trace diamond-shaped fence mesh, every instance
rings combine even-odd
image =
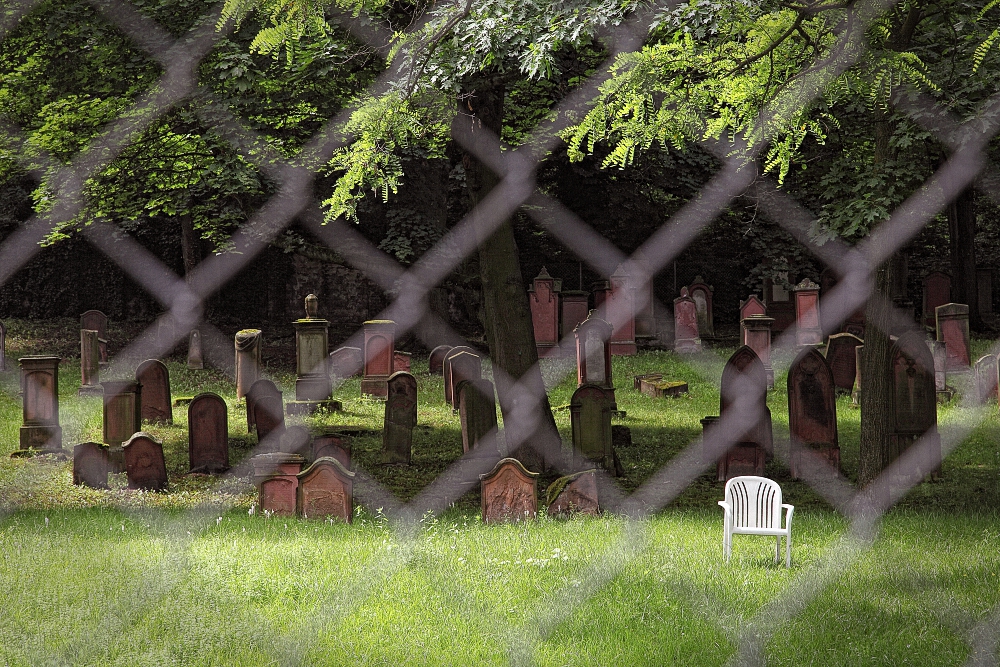
[[[428,347],[463,344],[463,337],[428,308],[428,296],[509,217],[522,208],[548,233],[599,274],[609,277],[620,265],[641,286],[669,266],[736,197],[751,194],[760,210],[838,274],[838,286],[822,296],[822,334],[837,333],[845,319],[879,295],[873,290],[875,269],[909,241],[960,192],[978,181],[987,195],[996,198],[996,170],[984,154],[996,132],[1000,97],[994,96],[980,109],[978,125],[961,125],[936,109],[936,102],[910,94],[896,102],[952,151],[931,178],[859,244],[816,243],[810,233],[813,216],[747,160],[767,146],[774,117],[786,112],[789,98],[806,105],[863,56],[858,37],[891,2],[871,3],[862,7],[825,60],[816,63],[760,115],[757,146],[714,140],[702,144],[722,165],[700,192],[657,230],[631,258],[555,198],[536,188],[535,171],[567,125],[595,96],[615,56],[641,48],[652,14],[640,11],[605,37],[611,55],[592,77],[569,94],[521,145],[498,153],[488,150],[500,140],[484,127],[457,140],[499,176],[499,184],[430,250],[407,268],[371,244],[353,226],[339,219],[326,224],[313,192],[315,172],[305,165],[321,165],[352,139],[339,131],[354,109],[338,112],[292,159],[276,154],[198,79],[197,67],[231,25],[219,28],[219,9],[177,39],[124,0],[94,0],[93,6],[163,68],[156,83],[64,166],[50,159],[57,186],[53,207],[29,220],[0,244],[0,285],[6,283],[38,253],[45,235],[83,210],[85,182],[103,169],[155,120],[185,101],[197,97],[202,121],[277,185],[275,193],[233,234],[226,251],[209,257],[184,279],[128,235],[106,221],[87,225],[83,236],[159,302],[166,312],[111,361],[110,374],[126,374],[138,361],[165,354],[197,327],[203,336],[208,363],[232,373],[232,341],[203,318],[205,301],[226,285],[294,221],[300,223],[393,298],[379,318],[394,321],[400,333],[412,332]],[[530,664],[538,644],[649,547],[648,525],[643,519],[667,506],[743,436],[744,425],[760,418],[753,391],[740,391],[732,407],[700,441],[693,442],[630,494],[623,494],[601,469],[603,503],[628,518],[624,530],[601,547],[602,553],[568,585],[553,591],[517,624],[496,618],[513,664]],[[816,463],[804,466],[801,477],[851,522],[843,538],[829,549],[817,566],[796,573],[786,591],[768,602],[756,617],[740,624],[689,590],[691,602],[738,644],[733,664],[761,664],[765,643],[871,546],[879,517],[927,475],[935,440],[921,437],[866,488],[860,489]],[[288,664],[304,661],[324,624],[345,614],[409,562],[422,516],[442,510],[473,488],[498,459],[463,456],[409,502],[402,502],[361,468],[359,502],[389,515],[397,542],[395,548],[383,550],[350,577],[327,579],[322,604],[288,636],[262,625]],[[184,576],[192,535],[219,511],[214,509],[176,514],[142,511],[143,520],[155,522],[165,536],[166,557],[129,598],[115,602],[100,630],[60,652],[86,663],[94,656],[88,647],[122,629],[160,599]],[[496,437],[503,453],[537,445],[538,430],[543,428],[544,387],[524,378],[509,378],[494,364],[494,381],[506,384],[503,433]],[[993,662],[1000,610],[995,610],[969,634],[973,665]],[[343,14],[338,17],[357,39],[385,56],[391,36],[375,22]],[[970,395],[965,401],[970,417],[941,434],[940,453],[945,459],[987,414]],[[408,81],[417,59],[400,58],[368,88],[375,95]],[[0,39],[4,39],[38,3],[21,1],[4,10]],[[913,328],[912,318],[883,298],[887,319]],[[454,583],[444,592],[455,605],[467,603],[467,593]],[[796,347],[791,329],[775,341],[775,347]],[[637,288],[636,310],[643,310],[652,291]],[[22,141],[20,128],[3,125],[10,141]],[[615,329],[626,323],[616,313],[602,311]],[[361,330],[344,344],[361,346]]]

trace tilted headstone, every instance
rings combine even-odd
[[[85,330],[80,330],[81,338],[81,384],[78,395],[95,395],[103,392],[100,383],[100,357],[98,339],[98,332],[94,330]]]
[[[343,379],[362,375],[364,367],[364,358],[361,348],[346,346],[337,349],[330,353],[329,358],[330,371],[333,376]]]
[[[108,477],[109,469],[108,448],[98,443],[88,442],[76,445],[73,450],[73,484],[102,489],[108,488]]]
[[[394,371],[395,322],[388,320],[372,320],[364,323],[364,373],[361,385],[361,393],[383,398],[387,396],[387,380]]]
[[[820,322],[819,299],[819,285],[806,278],[793,288],[794,296],[796,320],[796,344],[800,346],[819,345],[823,343],[823,334]]]
[[[166,490],[168,481],[162,444],[154,439],[150,434],[142,432],[136,432],[122,447],[129,489],[154,490]]]
[[[562,291],[561,296],[562,315],[561,316],[561,331],[563,337],[570,336],[577,326],[587,318],[589,313],[589,293],[581,290]]]
[[[331,397],[332,387],[327,366],[329,321],[318,317],[318,298],[313,293],[305,297],[305,307],[306,317],[293,322],[296,334],[296,369],[297,373],[295,395],[296,401],[323,401]]]
[[[353,484],[355,473],[348,470],[336,458],[322,457],[298,474],[298,480],[296,504],[298,513],[305,518],[319,518],[334,517],[351,524],[353,512]]]
[[[997,390],[998,386],[998,368],[997,357],[991,354],[987,354],[980,358],[975,365],[975,381],[978,401],[983,405],[990,400],[996,400],[998,394]]]
[[[814,348],[809,347],[802,350],[793,362],[787,377],[790,440],[790,467],[793,478],[801,477],[804,469],[812,469],[819,474],[828,473],[835,475],[840,471],[840,454],[838,438],[834,376],[825,358]]]
[[[248,433],[255,431],[255,416],[254,405],[257,399],[264,396],[273,396],[282,397],[282,393],[272,381],[267,379],[259,379],[249,389],[246,395],[246,406]],[[283,413],[280,418],[283,423]],[[277,416],[272,419],[280,419]]]
[[[635,307],[632,280],[625,271],[624,266],[619,266],[609,281],[611,288],[604,306],[607,320],[611,323],[614,328],[611,339],[611,354],[618,356],[628,356],[636,354],[637,350],[635,339]]]
[[[835,389],[847,393],[851,392],[854,387],[856,374],[857,364],[855,348],[863,344],[863,340],[849,333],[832,334],[827,341],[826,360],[833,374]]]
[[[7,371],[6,358],[6,327],[1,320],[0,323],[0,371]]]
[[[696,307],[698,331],[701,337],[714,338],[713,305],[713,287],[705,283],[700,275],[695,277],[692,283],[687,289],[689,295],[695,303]]]
[[[278,453],[257,454],[252,460],[254,483],[258,490],[258,502],[262,512],[288,516],[296,514],[297,502],[298,476],[305,459],[297,454]]]
[[[537,479],[539,473],[528,471],[518,460],[511,458],[500,459],[490,472],[480,476],[481,484],[481,502],[482,518],[485,523],[495,523],[533,519],[537,514]]]
[[[193,329],[189,335],[188,348],[187,367],[192,370],[200,370],[204,369],[204,359],[201,332],[197,329]]]
[[[467,352],[473,354],[478,354],[475,350],[470,347],[464,346],[457,346],[451,348],[445,355],[442,364],[442,372],[444,380],[444,399],[447,404],[451,405],[454,401],[454,385],[452,381],[450,357],[456,355],[460,352]]]
[[[429,358],[429,373],[433,375],[443,375],[443,366],[445,357],[452,348],[452,346],[442,345],[434,348],[431,352]]]
[[[218,394],[207,392],[196,396],[188,406],[189,453],[190,469],[194,472],[221,473],[229,468],[229,451],[228,412],[226,403]]]
[[[312,438],[310,459],[314,461],[324,457],[336,458],[347,470],[352,470],[351,451],[351,442],[349,436],[336,431],[328,431]]]
[[[88,310],[81,315],[80,329],[93,330],[98,331],[98,335],[100,362],[105,364],[108,360],[108,318],[103,312],[96,310]]]
[[[529,303],[536,347],[538,356],[542,357],[559,344],[559,296],[555,288],[555,280],[543,267],[529,288]]]
[[[399,371],[390,376],[387,382],[388,394],[384,412],[383,445],[382,460],[386,463],[399,463],[409,465],[411,457],[413,431],[417,421],[417,381],[409,372]]]
[[[575,454],[601,465],[612,474],[615,474],[614,455],[611,424],[612,400],[606,389],[598,385],[581,385],[574,393],[570,403],[573,446]]]
[[[697,304],[689,294],[687,287],[682,287],[680,297],[673,300],[674,312],[675,332],[674,351],[678,353],[693,353],[700,352],[702,348],[699,332],[699,318],[697,310]]]
[[[260,378],[262,361],[262,334],[260,329],[245,329],[238,332],[235,337],[235,357],[237,398],[244,398],[252,385]]]
[[[935,313],[937,307],[951,302],[951,277],[946,273],[935,271],[925,277],[923,283],[923,321],[926,326],[935,326]]]
[[[141,423],[141,385],[134,381],[107,381],[101,383],[104,391],[103,416],[103,441],[110,446],[109,456],[111,472],[118,473],[124,471],[123,444],[131,438],[133,434],[140,431]]]
[[[968,370],[971,362],[970,353],[969,306],[965,304],[949,303],[936,307],[935,312],[937,341],[943,341],[946,345],[948,370]]]
[[[981,316],[989,315],[993,314],[993,268],[980,267],[976,269],[977,287],[977,302]]]
[[[908,332],[895,341],[891,349],[893,399],[890,441],[889,462],[895,460],[925,434],[929,439],[930,446],[924,450],[925,454],[920,461],[921,473],[939,477],[941,462],[940,438],[937,432],[936,395],[934,376],[934,361],[921,333]]]
[[[752,315],[741,321],[741,327],[745,333],[745,344],[755,351],[764,366],[767,379],[767,389],[774,388],[774,374],[771,359],[771,347],[772,342],[771,331],[775,319],[762,315]]]
[[[720,397],[720,420],[728,418],[735,402],[749,400],[750,408],[757,417],[741,426],[742,431],[731,448],[717,459],[717,478],[720,482],[739,475],[763,475],[765,460],[773,455],[773,441],[770,411],[766,405],[767,381],[763,365],[756,353],[749,346],[741,346],[728,360],[722,375]],[[709,424],[706,428],[713,428],[715,424]]]
[[[548,505],[547,512],[549,516],[580,514],[596,516],[600,513],[595,470],[592,469],[575,473],[557,479],[546,489],[546,498]]]
[[[755,295],[750,295],[746,301],[740,301],[740,320],[741,324],[740,339],[740,344],[743,345],[747,344],[745,329],[743,327],[742,321],[748,317],[755,316],[766,316],[767,309],[764,303]]]
[[[462,381],[457,388],[461,429],[464,452],[482,456],[499,456],[496,444],[497,418],[493,383],[485,379]]]
[[[21,450],[55,451],[62,452],[62,430],[59,423],[58,382],[58,366],[61,358],[52,356],[32,356],[20,358],[23,421],[20,431],[19,445]]]
[[[394,351],[394,372],[404,371],[405,372],[411,372],[411,368],[412,354],[408,352],[397,350]]]
[[[142,387],[140,409],[141,419],[145,421],[169,424],[173,424],[172,413],[172,404],[169,379],[169,371],[164,363],[154,358],[141,363],[136,370],[136,382]]]
[[[477,354],[465,351],[459,351],[448,356],[446,360],[449,371],[448,381],[451,386],[452,408],[456,411],[459,407],[458,396],[456,389],[459,383],[465,380],[479,380],[482,376],[482,358]]]

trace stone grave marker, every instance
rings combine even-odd
[[[81,320],[80,329],[93,330],[98,331],[99,354],[99,361],[102,363],[108,363],[108,318],[103,312],[96,310],[88,310],[81,315]]]
[[[482,518],[485,523],[515,522],[535,518],[537,514],[537,481],[538,473],[528,471],[517,459],[505,458],[499,461],[489,473],[480,475],[481,485],[481,500]]]
[[[289,516],[296,514],[297,504],[298,474],[301,470],[304,459],[301,455],[278,452],[256,455],[252,460],[254,483],[258,490],[258,502],[262,512]]]
[[[388,394],[385,406],[384,417],[382,459],[384,463],[396,463],[409,465],[411,457],[413,430],[417,422],[417,382],[413,375],[404,371],[397,371],[387,381]]]
[[[225,401],[217,393],[205,392],[194,397],[188,407],[189,455],[190,471],[216,474],[229,469],[229,452],[228,413]]]
[[[498,456],[498,450],[496,446],[497,416],[493,382],[485,379],[461,381],[456,388],[458,396],[460,420],[463,446],[463,451],[467,453],[471,451],[477,456]]]
[[[108,488],[108,477],[109,469],[108,448],[98,443],[88,442],[76,445],[73,450],[73,483],[93,488],[104,489]]]
[[[62,447],[62,432],[59,422],[58,381],[58,366],[61,358],[52,356],[32,356],[20,358],[21,369],[20,380],[22,391],[22,411],[23,421],[20,429],[19,446],[21,451],[32,450],[61,453],[65,452]]]
[[[975,381],[978,401],[983,405],[990,400],[996,400],[998,394],[997,390],[998,386],[998,369],[997,356],[988,354],[981,357],[975,364]]]
[[[934,362],[935,382],[935,388],[940,401],[945,397],[950,398],[950,391],[947,385],[947,345],[942,341],[926,339],[925,342],[931,353]]]
[[[663,379],[663,373],[648,373],[634,376],[633,381],[633,389],[642,392],[642,381],[646,380],[650,382],[655,382]]]
[[[547,512],[549,516],[580,514],[595,516],[600,514],[595,469],[577,472],[557,479],[546,489],[546,498],[548,505]]]
[[[639,249],[633,255],[631,261],[633,272],[631,283],[634,295],[635,321],[635,333],[636,339],[653,339],[657,337],[657,324],[655,308],[654,277],[652,266],[645,254]],[[563,331],[567,332],[572,331],[572,327]]]
[[[81,329],[81,385],[77,395],[99,395],[103,391],[100,385],[100,357],[97,331]]]
[[[741,321],[741,326],[745,333],[746,345],[753,349],[760,359],[764,367],[767,380],[767,388],[771,389],[774,385],[774,374],[771,359],[771,329],[775,319],[762,315],[752,315]]]
[[[5,344],[6,336],[6,328],[2,321],[0,321],[0,372],[7,370],[6,359],[6,348]]]
[[[570,404],[573,446],[574,454],[601,465],[612,474],[616,473],[611,426],[612,400],[606,389],[598,385],[586,384],[579,387],[573,394]]]
[[[951,302],[951,277],[947,274],[936,270],[925,277],[923,283],[923,315],[924,325],[934,327],[936,324],[935,315],[937,307]]]
[[[238,332],[235,337],[236,369],[236,385],[238,398],[244,398],[250,387],[261,377],[262,332],[258,329],[245,329]]]
[[[169,379],[169,371],[164,363],[154,358],[141,363],[136,370],[136,381],[141,387],[140,415],[142,420],[158,423],[172,424],[172,404]]]
[[[110,446],[109,456],[111,473],[119,473],[125,470],[122,445],[141,429],[141,385],[134,381],[107,381],[101,383],[103,390],[103,441]]]
[[[940,439],[937,432],[936,399],[934,360],[922,334],[915,332],[908,332],[899,337],[891,347],[893,400],[889,461],[895,460],[925,434],[930,438],[931,443],[920,463],[925,475],[940,477],[941,455]]]
[[[394,371],[395,322],[388,320],[372,320],[364,323],[364,373],[361,385],[361,393],[382,398],[386,398],[388,390],[387,381]]]
[[[453,404],[454,385],[452,382],[450,357],[456,355],[460,352],[468,352],[472,354],[478,354],[473,348],[465,346],[457,346],[451,348],[445,355],[442,364],[442,372],[444,380],[444,398],[446,403],[450,405]]]
[[[353,512],[353,484],[355,473],[348,470],[336,458],[324,457],[318,459],[306,469],[298,474],[298,484],[296,492],[296,503],[298,513],[305,518],[319,518],[334,517],[351,524]]]
[[[633,288],[631,278],[625,271],[624,265],[620,265],[610,278],[609,282],[611,287],[604,305],[608,320],[614,328],[610,342],[611,354],[618,356],[630,356],[636,354],[637,350],[635,339],[635,308]]]
[[[812,468],[836,476],[840,469],[840,455],[837,426],[835,385],[833,373],[826,360],[815,348],[807,347],[799,353],[789,370],[787,380],[790,439],[790,467],[793,478],[800,478],[804,468]]]
[[[823,334],[820,322],[819,299],[819,285],[806,278],[793,288],[794,296],[796,320],[796,344],[800,346],[819,345],[823,344]]]
[[[688,383],[681,381],[672,381],[664,380],[662,378],[655,379],[643,378],[640,382],[640,390],[642,394],[654,398],[677,397],[689,392],[689,388]]]
[[[312,436],[304,426],[298,425],[294,425],[286,428],[281,436],[279,443],[279,451],[288,454],[296,454],[303,457],[311,451]]]
[[[612,411],[617,410],[612,372],[610,339],[612,334],[612,326],[592,312],[590,316],[574,330],[576,349],[578,380],[578,387],[587,384],[598,384],[610,392],[613,404]]]
[[[154,439],[149,433],[137,432],[122,446],[129,489],[135,489],[159,491],[167,488],[167,474],[162,444]]]
[[[980,267],[976,269],[977,287],[977,302],[981,316],[993,315],[993,268]]]
[[[555,280],[544,267],[528,289],[529,303],[537,353],[539,357],[546,356],[559,342],[559,294],[555,288]]]
[[[293,325],[296,333],[296,369],[297,373],[295,395],[296,401],[314,402],[328,400],[332,394],[332,387],[327,366],[329,321],[318,317],[318,297],[314,294],[308,294],[305,299],[305,309],[306,317],[295,321]]]
[[[443,368],[445,356],[452,350],[452,346],[445,345],[441,345],[434,348],[431,352],[429,358],[429,373],[433,375],[443,375]]]
[[[743,345],[747,344],[746,333],[742,323],[747,317],[756,316],[766,316],[767,312],[765,304],[755,295],[750,295],[747,300],[740,302],[740,344]]]
[[[336,458],[348,471],[352,469],[350,437],[337,431],[327,431],[311,439],[311,459],[314,461],[324,457]]]
[[[704,279],[699,274],[687,289],[688,293],[696,305],[698,333],[703,337],[714,338],[713,303],[713,287],[705,283]]]
[[[609,280],[600,280],[593,283],[592,282],[591,291],[593,299],[594,310],[601,311],[602,306],[607,302],[611,288]]]
[[[204,369],[204,359],[201,332],[197,329],[193,329],[189,335],[188,348],[187,367],[192,370],[200,370]]]
[[[674,351],[678,353],[696,353],[702,350],[701,340],[699,334],[699,318],[697,310],[697,304],[689,294],[687,287],[682,287],[680,297],[674,299],[674,312],[675,332]]]
[[[776,333],[782,333],[790,327],[794,326],[796,317],[794,300],[791,295],[787,271],[779,271],[764,278],[764,302],[767,308],[767,315],[776,319],[771,330]]]
[[[937,340],[946,343],[947,365],[947,370],[969,370],[970,363],[969,306],[965,304],[949,303],[937,307],[935,311]]]
[[[411,366],[412,354],[404,351],[396,350],[394,353],[394,372],[402,371],[407,372],[411,372]]]
[[[736,350],[727,362],[722,374],[720,404],[720,419],[726,419],[734,403],[741,398],[748,397],[754,404],[757,420],[746,424],[746,429],[728,451],[717,459],[717,480],[722,481],[741,475],[763,475],[765,460],[774,454],[770,412],[766,404],[766,373],[758,356],[749,346],[745,345]],[[705,421],[706,441],[715,422]]]
[[[856,348],[863,344],[863,340],[849,333],[832,334],[827,341],[826,360],[833,374],[835,389],[847,393],[851,392],[854,387],[857,368]]]
[[[275,451],[285,431],[284,408],[281,392],[275,393],[264,393],[258,397],[253,406],[254,416],[254,425],[259,445],[264,447],[264,451]]]
[[[246,395],[246,406],[248,433],[254,432],[256,426],[255,419],[254,404],[259,397],[266,396],[273,396],[282,397],[282,393],[272,381],[267,379],[259,379],[249,389]],[[283,407],[282,414],[281,418],[283,424]]]
[[[330,353],[329,358],[330,368],[332,375],[344,379],[361,375],[364,367],[364,358],[361,348],[346,346],[337,349]]]
[[[562,336],[568,336],[574,331],[576,327],[588,317],[589,311],[588,300],[589,302],[589,293],[582,290],[569,290],[561,292],[561,304],[562,308],[561,325]]]
[[[449,368],[449,384],[451,385],[452,405],[453,411],[459,408],[458,395],[455,390],[458,384],[465,380],[479,380],[482,376],[482,358],[477,354],[464,351],[459,351],[448,356],[446,360]]]

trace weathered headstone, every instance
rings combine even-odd
[[[322,457],[298,474],[297,499],[297,512],[305,518],[319,518],[334,517],[351,524],[353,512],[353,484],[355,473],[348,470],[336,458]]]
[[[660,377],[655,379],[649,378],[644,378],[640,380],[640,392],[645,395],[653,398],[676,397],[683,395],[689,392],[689,388],[688,383],[681,381],[674,381],[664,380]]]
[[[826,355],[827,362],[833,374],[835,389],[847,393],[852,392],[855,382],[857,364],[855,348],[863,344],[863,340],[849,333],[832,334],[828,340]]]
[[[295,395],[296,401],[323,401],[329,399],[332,393],[332,387],[327,367],[329,321],[318,317],[318,298],[313,293],[305,297],[305,307],[306,317],[293,322],[296,334],[296,384]]]
[[[454,401],[453,397],[454,391],[454,387],[451,377],[451,366],[449,358],[454,355],[456,355],[460,352],[468,352],[472,354],[477,354],[475,350],[466,346],[457,346],[451,348],[444,356],[442,363],[442,372],[444,380],[444,399],[447,404],[451,405]]]
[[[191,471],[216,474],[229,469],[228,424],[228,411],[225,401],[216,393],[206,392],[196,396],[188,406],[189,462]]]
[[[498,456],[496,444],[497,417],[493,383],[485,379],[461,381],[457,388],[461,429],[464,452],[480,456]]]
[[[80,330],[81,338],[81,384],[78,395],[99,395],[102,391],[100,384],[100,356],[98,340],[98,332],[94,330],[85,330]]]
[[[173,424],[172,413],[172,404],[169,379],[169,371],[164,363],[154,358],[141,363],[136,370],[136,382],[142,387],[140,410],[141,419],[145,421],[169,424]]]
[[[630,356],[636,354],[637,350],[635,339],[635,308],[633,286],[630,278],[625,271],[624,266],[619,266],[609,281],[611,288],[604,306],[607,319],[614,328],[610,342],[611,354],[618,356]]]
[[[109,469],[108,448],[98,443],[88,442],[76,445],[73,450],[73,484],[102,489],[108,488],[108,475]]]
[[[937,307],[935,311],[937,340],[945,342],[947,355],[947,370],[968,370],[970,366],[969,306],[965,304],[949,303]]]
[[[598,385],[587,384],[579,387],[573,394],[570,404],[573,446],[574,453],[601,465],[612,474],[616,472],[611,427],[612,398],[605,388]]]
[[[923,283],[923,315],[924,325],[933,327],[936,323],[935,314],[937,307],[951,302],[951,277],[946,273],[935,271],[925,277]]]
[[[636,339],[651,339],[656,338],[657,334],[656,314],[655,310],[654,277],[653,267],[641,249],[635,252],[632,257],[633,274],[631,283],[634,291],[635,325],[635,333]],[[564,330],[564,336],[574,328],[575,326]],[[582,315],[586,318],[586,310]]]
[[[451,386],[452,404],[453,410],[457,410],[459,406],[459,397],[456,391],[458,384],[465,380],[479,380],[482,376],[482,359],[479,355],[462,350],[457,353],[453,352],[446,359],[449,371],[448,382]]]
[[[134,381],[107,381],[101,383],[103,390],[103,441],[110,446],[109,456],[111,472],[118,473],[124,471],[125,464],[122,447],[141,427],[141,385]]]
[[[927,339],[925,342],[932,355],[934,366],[935,388],[940,400],[943,394],[950,393],[947,384],[947,346],[945,342],[936,340]]]
[[[364,367],[364,357],[361,348],[346,346],[337,349],[330,353],[329,360],[331,374],[339,378],[344,379],[361,375]]]
[[[766,404],[766,373],[757,354],[749,346],[741,346],[728,360],[722,374],[720,398],[720,420],[728,419],[736,401],[748,402],[755,418],[751,417],[749,422],[740,426],[746,429],[738,436],[734,445],[717,460],[717,478],[720,482],[739,475],[763,475],[765,460],[773,455],[773,441],[770,411]]]
[[[263,394],[253,404],[254,425],[259,445],[266,451],[274,451],[285,433],[284,408],[281,392]]]
[[[823,334],[820,322],[819,299],[819,285],[806,278],[793,288],[796,318],[796,344],[800,346],[819,345],[823,343]]]
[[[108,360],[108,318],[103,312],[96,310],[88,310],[81,315],[81,320],[80,329],[93,330],[98,331],[98,335],[100,362],[105,364]]]
[[[129,489],[153,490],[157,491],[166,489],[168,481],[162,444],[154,439],[149,433],[136,432],[122,447]]]
[[[790,327],[794,326],[796,318],[794,300],[791,296],[787,271],[779,271],[764,279],[764,303],[767,308],[767,315],[776,319],[771,330],[776,333],[782,333]]]
[[[272,381],[267,379],[259,379],[248,390],[246,396],[246,406],[248,433],[253,432],[256,426],[255,417],[254,405],[257,399],[264,396],[277,396],[280,400],[282,393]],[[272,419],[278,419],[283,422],[283,412],[282,415],[273,417]]]
[[[693,282],[687,289],[696,306],[698,331],[701,337],[714,338],[713,303],[713,287],[705,283],[700,275],[695,277]]]
[[[506,458],[497,462],[496,466],[488,473],[480,475],[481,485],[481,500],[482,518],[485,523],[494,523],[532,519],[537,516],[537,479],[539,473],[528,471],[517,459]]]
[[[767,388],[774,388],[774,374],[771,359],[771,329],[775,319],[762,315],[752,315],[741,321],[741,327],[745,333],[745,344],[755,351],[764,366],[767,380]]]
[[[574,330],[576,346],[578,385],[593,384],[601,386],[610,392],[613,405],[612,410],[617,410],[612,372],[610,340],[612,333],[612,326],[592,311],[588,318]]]
[[[610,282],[606,280],[601,280],[593,282],[591,291],[593,299],[594,309],[600,311],[607,301],[611,290]]]
[[[559,295],[555,289],[555,280],[543,267],[529,288],[529,302],[536,347],[538,356],[542,357],[558,345],[559,339]]]
[[[989,315],[993,314],[993,268],[980,267],[976,269],[977,287],[977,302],[981,316]]]
[[[894,461],[918,440],[926,436],[928,445],[918,463],[921,476],[930,475],[936,477],[940,475],[941,459],[940,437],[937,432],[936,399],[933,359],[921,333],[908,332],[895,341],[891,349],[893,392],[892,418],[888,461]],[[912,473],[903,470],[901,474],[912,479]]]
[[[833,373],[826,360],[815,348],[807,347],[799,353],[789,370],[787,379],[790,441],[790,467],[793,478],[801,477],[804,469],[814,468],[817,473],[829,472],[835,476],[840,471],[840,455],[837,426],[835,386]]]
[[[746,301],[740,301],[740,325],[741,329],[740,334],[740,345],[747,345],[746,333],[741,322],[748,317],[755,316],[766,316],[767,309],[764,303],[755,295],[750,295]]]
[[[697,305],[693,298],[689,295],[687,287],[682,287],[680,296],[674,300],[674,312],[675,332],[674,351],[678,353],[696,353],[702,350],[701,340],[699,334],[699,314],[697,310]]]
[[[193,329],[189,335],[188,348],[187,367],[192,370],[200,370],[204,369],[204,358],[201,333],[198,329]]]
[[[547,512],[549,516],[580,514],[596,516],[599,512],[598,491],[595,470],[591,469],[574,473],[557,479],[546,489]]]
[[[0,372],[7,370],[6,359],[6,327],[1,320],[0,323]]]
[[[263,454],[253,457],[252,462],[255,485],[258,489],[258,502],[262,512],[280,515],[292,515],[296,514],[297,500],[298,476],[305,458],[297,454],[278,453]]]
[[[294,425],[286,428],[281,436],[279,443],[279,451],[288,454],[296,454],[304,457],[305,455],[310,453],[311,449],[312,438],[308,430],[304,426],[298,425]]]
[[[337,431],[327,431],[312,438],[311,449],[311,460],[315,461],[324,457],[336,458],[348,470],[352,470],[351,451],[351,442],[348,436]]]
[[[988,354],[981,357],[975,364],[975,381],[978,401],[983,405],[990,400],[996,400],[998,394],[997,390],[998,386],[998,368],[997,357],[991,354]]]
[[[261,377],[261,356],[262,340],[261,329],[245,329],[238,332],[235,337],[235,357],[237,398],[243,398],[253,384]]]
[[[395,336],[395,323],[390,320],[372,320],[364,323],[364,373],[361,385],[361,393],[383,398],[387,396],[387,381],[393,371]]]
[[[411,364],[412,354],[404,351],[396,350],[394,353],[394,372],[404,371],[405,372],[411,372]]]
[[[382,459],[384,463],[392,463],[409,464],[411,458],[413,429],[417,421],[417,382],[413,375],[402,370],[391,375],[387,382],[388,393],[384,412],[383,445]]]
[[[443,366],[445,357],[452,348],[452,346],[445,345],[441,345],[434,348],[431,352],[429,358],[429,373],[433,375],[443,375]]]
[[[63,452],[62,443],[62,432],[59,421],[58,386],[58,373],[59,357],[45,356],[34,356],[20,358],[23,418],[19,440],[20,450],[37,450],[43,452]]]
[[[561,292],[562,317],[561,315],[562,337],[570,336],[577,326],[586,319],[589,313],[589,305],[588,307],[589,296],[588,292],[581,290],[569,290]]]

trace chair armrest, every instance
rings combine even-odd
[[[727,517],[731,515],[732,510],[731,506],[728,502],[724,501],[718,501],[716,503],[724,509],[724,515]]]
[[[789,504],[782,504],[782,508],[786,509],[785,520],[785,529],[790,531],[790,528],[794,511],[794,506]]]

